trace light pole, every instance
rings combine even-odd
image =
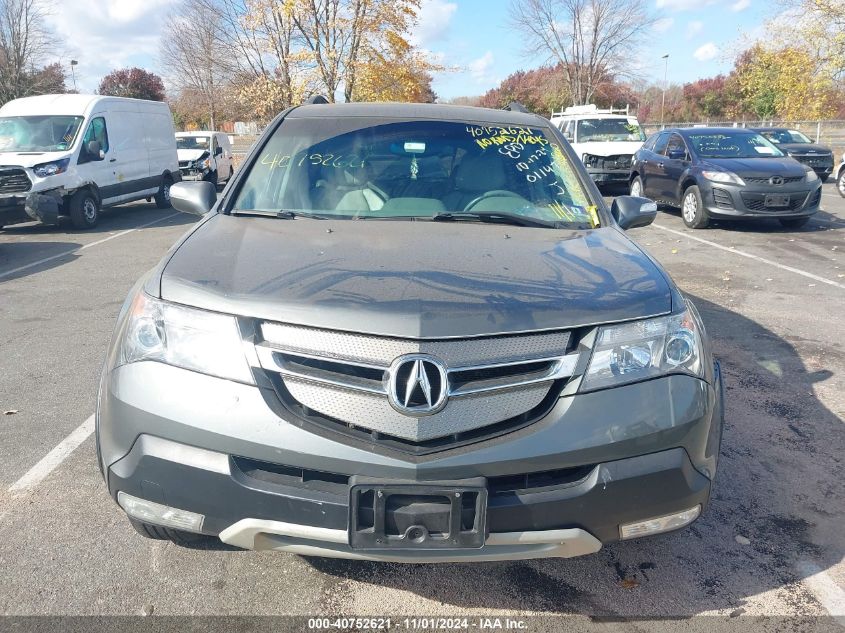
[[[669,54],[666,54],[661,57],[665,61],[664,74],[664,78],[662,95],[661,112],[660,122],[661,124],[661,129],[663,129],[664,118],[665,100],[666,92],[667,88],[668,66],[668,62]]]
[[[74,92],[77,92],[77,87],[75,77],[75,72],[74,68],[77,64],[78,66],[78,61],[72,59],[70,62],[70,66],[71,68]]]

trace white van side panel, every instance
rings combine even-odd
[[[145,117],[140,114],[135,104],[121,104],[109,112],[110,118],[109,141],[110,147],[114,148],[116,161],[112,165],[115,179],[119,186],[116,196],[103,200],[107,204],[112,204],[129,199],[151,188],[148,153],[144,136]]]
[[[149,113],[145,117],[145,137],[148,150],[149,172],[151,176],[159,176],[166,172],[173,174],[179,174],[178,160],[172,116],[168,108],[161,108]]]

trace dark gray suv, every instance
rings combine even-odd
[[[173,205],[204,216],[134,288],[121,311],[101,381],[97,414],[97,453],[110,493],[142,535],[184,542],[211,536],[239,547],[349,558],[408,561],[494,560],[573,556],[595,552],[605,543],[683,528],[701,515],[713,485],[723,423],[721,378],[698,314],[656,262],[622,232],[652,222],[657,206],[643,198],[619,197],[609,210],[567,143],[547,120],[526,113],[435,105],[325,104],[289,108],[271,124],[219,200],[211,183],[180,183],[172,188]]]

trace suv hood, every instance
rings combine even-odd
[[[815,144],[805,143],[781,143],[777,147],[785,152],[788,152],[795,155],[804,155],[809,154],[822,155],[826,156],[832,154],[832,150],[830,148]]]
[[[574,143],[571,145],[580,159],[584,153],[603,157],[623,154],[628,155],[632,155],[638,151],[643,145],[643,141],[592,141]]]
[[[210,310],[308,326],[408,338],[439,338],[502,334],[625,320],[667,313],[672,309],[672,289],[659,267],[616,228],[586,231],[564,231],[496,225],[369,220],[349,221],[291,220],[214,215],[196,229],[173,255],[161,274],[161,298]]]
[[[779,175],[787,177],[803,176],[807,170],[801,163],[790,157],[757,157],[753,158],[706,158],[701,167],[713,166],[717,168],[733,172],[740,176],[761,177],[766,177],[774,175]]]

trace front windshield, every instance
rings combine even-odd
[[[177,149],[188,150],[208,150],[210,146],[210,138],[207,136],[180,136],[176,138],[177,144]]]
[[[598,210],[578,178],[576,169],[548,127],[502,127],[459,122],[373,118],[316,119],[290,119],[283,121],[251,167],[231,211],[289,211],[350,219],[379,218],[430,218],[463,213],[490,216],[498,213],[551,223],[560,227],[586,228],[599,226]]]
[[[769,130],[760,133],[766,138],[775,144],[786,143],[808,144],[814,142],[798,130]]]
[[[620,141],[644,141],[647,137],[636,119],[610,118],[598,118],[594,119],[582,119],[577,122],[577,130],[576,143],[599,141],[603,142]]]
[[[0,152],[44,152],[63,151],[69,149],[73,144],[84,118],[79,116],[48,115],[46,116],[22,116],[0,117]]]
[[[687,137],[695,152],[700,158],[744,158],[783,157],[784,153],[760,134],[739,132],[721,132],[717,133],[691,133]]]

